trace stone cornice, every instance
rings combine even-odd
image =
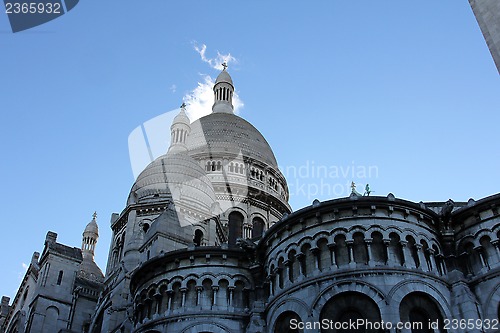
[[[140,281],[145,280],[149,280],[165,272],[165,268],[167,264],[175,263],[179,263],[183,260],[193,261],[197,258],[202,258],[206,260],[207,256],[210,258],[219,257],[225,261],[230,258],[247,261],[247,255],[243,250],[235,248],[229,248],[212,246],[208,247],[203,246],[192,249],[181,249],[169,252],[159,256],[154,257],[140,265],[133,273],[131,277],[130,289],[131,289],[133,295]],[[246,266],[235,265],[228,264],[227,267],[237,267],[245,269],[250,269]],[[219,264],[208,262],[206,265],[220,266]],[[179,266],[178,270],[191,267],[193,266]]]
[[[269,229],[259,243],[259,248],[263,248],[274,235],[290,229],[292,225],[299,224],[308,219],[317,219],[318,223],[322,223],[322,216],[326,214],[332,214],[335,221],[343,219],[354,219],[376,217],[375,211],[381,209],[386,210],[388,219],[402,220],[403,221],[411,215],[415,216],[417,220],[425,223],[427,227],[437,231],[438,227],[436,224],[440,217],[433,211],[426,208],[424,204],[420,204],[392,197],[359,196],[361,197],[351,197],[336,199],[317,203],[292,213],[278,222]],[[403,214],[404,218],[390,217],[396,210]],[[361,209],[366,209],[370,210],[371,214],[363,215],[358,214]],[[340,216],[340,212],[350,211],[350,216]]]

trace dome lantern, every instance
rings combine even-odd
[[[186,113],[186,105],[187,104],[183,103],[180,108],[181,108],[180,112],[174,119],[171,126],[171,143],[169,148],[168,153],[172,153],[183,152],[187,151],[186,141],[191,129],[190,126],[190,121]]]
[[[213,113],[233,113],[234,108],[232,102],[234,92],[234,88],[233,83],[231,77],[227,71],[227,64],[223,62],[222,66],[224,67],[222,72],[218,76],[215,83],[213,90],[214,90],[214,104],[212,108]]]
[[[95,211],[92,220],[87,225],[83,233],[82,246],[82,254],[84,258],[89,257],[93,259],[94,255],[95,248],[99,235],[98,230],[98,226],[96,222],[97,215]]]

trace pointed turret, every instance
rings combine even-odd
[[[98,230],[98,226],[96,222],[97,215],[94,211],[93,218],[90,223],[88,223],[83,233],[82,246],[82,254],[84,258],[88,258],[93,260],[94,256],[95,247],[99,236]]]
[[[168,152],[171,153],[175,153],[185,151],[187,151],[186,141],[191,129],[190,125],[190,121],[186,113],[186,105],[184,102],[181,106],[181,109],[179,113],[174,119],[171,126],[171,143]]]
[[[231,77],[227,71],[227,66],[225,62],[221,65],[224,67],[223,71],[219,74],[217,78],[213,89],[214,91],[214,99],[215,101],[213,107],[212,106],[213,113],[233,113],[234,108],[232,102],[234,92],[234,88],[233,83]]]

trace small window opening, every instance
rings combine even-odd
[[[61,285],[63,275],[63,271],[61,271],[63,270],[59,271],[57,282],[57,285]]]

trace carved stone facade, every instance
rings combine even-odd
[[[192,123],[182,109],[171,126],[172,141],[168,152],[150,164],[135,181],[123,212],[112,216],[112,240],[104,281],[99,286],[99,298],[75,311],[71,297],[76,289],[70,284],[63,294],[68,308],[58,307],[58,315],[49,312],[50,305],[39,313],[41,322],[57,317],[57,325],[48,330],[37,331],[22,318],[33,313],[19,304],[24,285],[40,281],[38,265],[30,269],[12,307],[3,299],[0,317],[5,332],[100,332],[253,333],[344,332],[334,327],[319,327],[320,322],[343,323],[364,319],[375,325],[384,322],[393,326],[369,327],[361,332],[480,332],[479,326],[464,329],[444,326],[446,320],[489,320],[492,329],[500,313],[500,194],[467,203],[442,202],[434,203],[416,203],[398,199],[391,194],[385,197],[363,196],[354,191],[350,197],[321,202],[316,200],[309,206],[292,213],[288,204],[288,188],[271,149],[261,134],[250,124],[232,113],[233,81],[225,69],[216,80],[213,113]],[[73,258],[75,269],[94,247],[93,224],[84,233],[83,257]],[[67,319],[72,313],[92,312],[92,317],[72,326]],[[424,330],[395,326],[399,323],[424,323]],[[436,327],[426,329],[429,322],[437,322]]]

